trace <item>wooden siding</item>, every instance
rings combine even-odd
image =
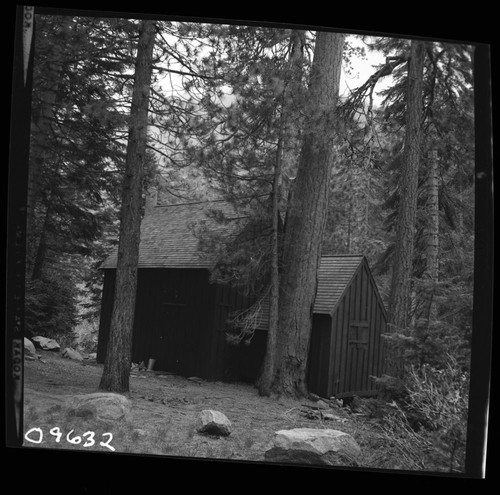
[[[386,324],[386,313],[374,280],[370,272],[367,262],[363,259],[350,279],[339,300],[332,315],[314,313],[313,318],[308,371],[308,386],[311,391],[323,397],[344,397],[352,395],[368,395],[376,393],[377,388],[370,376],[381,376],[383,360],[383,351],[381,333],[385,332]]]
[[[208,272],[204,270],[148,269],[139,269],[133,336],[132,361],[138,363],[143,361],[147,363],[150,357],[156,359],[155,369],[172,372],[188,376],[206,376],[211,371],[206,350],[212,345],[213,334],[209,323],[213,315],[213,293],[208,282]],[[105,270],[105,282],[102,305],[98,347],[98,362],[104,362],[105,351],[109,335],[113,297],[115,270]]]
[[[249,300],[230,287],[210,283],[208,270],[154,269],[139,269],[132,357],[133,362],[146,362],[152,357],[157,359],[156,369],[174,372],[186,376],[197,376],[211,380],[237,380],[252,381],[258,376],[265,352],[267,331],[256,329],[250,345],[241,344],[237,346],[227,343],[228,319],[233,311],[247,307]],[[308,370],[308,385],[310,390],[324,397],[371,394],[377,390],[369,376],[381,376],[383,361],[382,335],[386,326],[386,313],[366,261],[362,262],[351,278],[332,315],[314,313],[313,318]],[[98,349],[98,362],[104,361],[112,310],[115,270],[104,270],[104,281]]]
[[[247,308],[250,303],[249,298],[237,290],[227,285],[216,284],[212,286],[214,293],[214,304],[213,321],[212,326],[214,334],[210,351],[210,361],[211,379],[228,379],[235,378],[238,374],[247,375],[251,372],[245,367],[252,367],[248,362],[246,366],[243,361],[239,362],[237,356],[245,356],[249,353],[244,351],[245,343],[237,346],[227,342],[226,333],[230,330],[231,326],[229,322],[233,312]]]
[[[350,395],[363,395],[376,392],[377,388],[372,380],[371,376],[380,376],[383,352],[381,334],[385,331],[386,321],[385,309],[381,306],[376,287],[374,281],[369,272],[367,264],[363,262],[337,308],[336,314],[332,320],[333,347],[330,352],[337,362],[334,366],[334,374],[333,387],[328,390],[329,395],[341,396]]]

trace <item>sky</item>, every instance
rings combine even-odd
[[[353,90],[361,85],[368,80],[370,76],[376,72],[376,67],[386,61],[384,55],[378,52],[366,50],[366,54],[365,58],[359,57],[351,59],[351,64],[353,69],[351,74],[347,74],[343,67],[341,73],[340,88],[339,92],[341,96],[346,96]],[[382,99],[377,93],[391,84],[391,78],[386,76],[377,82],[374,93],[374,104],[380,106]],[[351,37],[350,42],[359,46],[363,45],[361,41]]]

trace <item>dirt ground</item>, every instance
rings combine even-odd
[[[354,419],[345,408],[329,409],[332,417],[327,420],[320,416],[313,400],[296,400],[260,397],[254,387],[248,384],[199,381],[170,374],[143,371],[131,373],[129,398],[132,404],[131,419],[110,425],[100,423],[94,418],[70,418],[67,413],[67,401],[71,396],[97,392],[103,366],[89,359],[82,362],[64,358],[59,353],[37,349],[39,359],[25,361],[24,394],[24,426],[26,447],[75,449],[109,451],[142,454],[196,458],[207,458],[261,462],[277,430],[302,427],[331,428],[346,431],[352,428]],[[227,437],[215,437],[199,434],[196,429],[200,412],[205,409],[214,409],[226,414],[232,425],[232,433]],[[79,436],[83,440],[76,444],[75,436]],[[95,441],[83,442],[91,436]]]

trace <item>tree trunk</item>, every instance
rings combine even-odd
[[[110,332],[103,372],[99,388],[103,390],[118,392],[128,392],[136,293],[140,235],[142,187],[147,135],[148,105],[152,70],[152,57],[155,34],[155,21],[143,20],[139,29],[139,38],[129,126],[129,134],[126,159],[125,175],[123,185],[116,281]]]
[[[279,217],[280,213],[279,208],[282,180],[282,153],[283,139],[280,135],[278,146],[276,163],[274,172],[272,198],[272,225],[271,248],[271,262],[269,308],[269,323],[266,342],[266,351],[261,373],[257,383],[260,395],[268,397],[271,393],[271,387],[274,374],[276,355],[276,344],[278,328],[279,290]]]
[[[286,210],[286,201],[290,194],[293,183],[293,178],[297,174],[298,160],[300,153],[300,143],[299,139],[301,119],[300,114],[304,104],[303,97],[304,99],[303,69],[304,57],[303,51],[305,43],[305,31],[293,30],[291,34],[291,38],[290,42],[291,46],[287,78],[283,99],[282,112],[283,112],[282,127],[283,141],[282,162],[283,188],[279,205],[283,212]]]
[[[406,129],[400,187],[400,202],[396,230],[396,236],[395,259],[393,268],[389,306],[389,321],[391,331],[398,332],[405,331],[408,323],[411,278],[413,269],[413,262],[418,176],[421,142],[422,94],[423,68],[425,52],[425,46],[423,42],[413,40],[411,44],[408,71],[406,122]],[[387,373],[399,375],[397,369],[400,365],[392,352],[388,349],[387,364]]]
[[[427,197],[426,220],[427,224],[426,239],[426,266],[425,277],[430,285],[427,291],[426,304],[426,318],[429,323],[435,320],[437,315],[437,306],[435,302],[435,287],[439,279],[439,187],[438,164],[438,157],[436,151],[431,151],[430,155],[429,172],[427,187]]]
[[[344,35],[318,31],[310,82],[309,99],[297,177],[287,211],[283,257],[283,270],[281,275],[279,297],[279,316],[275,373],[272,390],[279,394],[300,396],[307,393],[306,375],[312,319],[312,313],[317,283],[317,272],[321,251],[321,243],[326,217],[328,196],[327,192],[332,163],[333,143],[336,131],[334,117],[338,94]]]
[[[293,30],[291,37],[291,51],[289,63],[290,71],[282,97],[280,128],[273,181],[272,202],[272,223],[270,291],[269,323],[266,344],[266,352],[260,376],[258,382],[259,394],[268,397],[271,393],[272,382],[274,374],[276,357],[276,345],[278,328],[279,294],[280,277],[279,272],[279,216],[285,200],[286,193],[283,186],[283,173],[286,172],[289,176],[295,167],[293,149],[297,133],[295,120],[293,116],[294,110],[293,101],[297,95],[302,73],[301,69],[302,59],[302,49],[304,41],[304,32]]]

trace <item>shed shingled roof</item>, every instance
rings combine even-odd
[[[218,231],[228,236],[236,235],[241,229],[242,223],[246,217],[236,211],[232,205],[224,201],[206,201],[153,207],[144,217],[141,224],[141,235],[138,268],[211,268],[216,261],[213,257],[200,251],[198,238],[194,232],[194,227],[205,225],[212,231]],[[101,265],[101,268],[116,268],[117,262],[117,248],[116,248]],[[210,216],[210,212],[222,213],[229,222],[218,223]]]
[[[339,301],[365,258],[363,255],[322,255],[318,271],[318,283],[315,301],[313,311],[316,314],[323,314],[332,315]],[[253,315],[254,327],[258,329],[267,329],[269,318],[269,296],[268,293],[256,304],[256,314]]]

